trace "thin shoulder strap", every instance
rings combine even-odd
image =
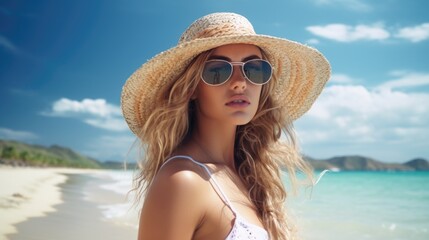
[[[209,180],[211,184],[217,192],[221,195],[220,197],[231,210],[234,214],[235,216],[236,214],[236,212],[231,203],[216,180],[207,166],[195,160],[191,157],[186,155],[175,155],[177,156],[173,156],[166,160],[161,167],[161,168],[167,164],[169,162],[175,159],[176,159],[180,158],[189,160],[203,168],[207,173],[209,176]]]
[[[211,178],[211,174],[212,175],[209,169],[203,164],[199,162],[194,160],[192,157],[185,155],[176,155],[174,156],[173,156],[166,160],[163,164],[161,168],[165,165],[172,160],[180,158],[189,160],[196,164],[205,169],[205,170]]]

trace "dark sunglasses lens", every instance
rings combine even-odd
[[[232,71],[232,67],[229,63],[221,61],[213,61],[209,62],[206,62],[205,66],[203,70],[202,77],[205,82],[212,85],[218,85],[223,83],[227,80],[228,80],[230,76]]]
[[[272,70],[271,66],[267,61],[261,60],[252,60],[247,62],[243,65],[243,69],[246,76],[250,81],[256,84],[262,84],[266,83],[270,80],[272,72]]]

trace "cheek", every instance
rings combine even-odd
[[[219,102],[220,95],[219,92],[220,92],[218,88],[208,86],[201,82],[197,88],[195,96],[200,105],[209,107],[210,106],[214,105],[214,103]]]
[[[254,89],[252,89],[252,94],[257,103],[257,105],[259,105],[260,97],[261,99],[262,90],[262,86],[254,86]]]
[[[262,90],[261,86],[255,86],[255,88],[251,90],[251,92],[252,98],[251,96],[252,102],[256,103],[254,104],[252,104],[251,111],[252,119],[255,116],[258,111],[258,107],[259,108],[262,91]]]

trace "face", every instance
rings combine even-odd
[[[257,110],[262,86],[253,84],[244,77],[241,69],[241,65],[233,65],[233,72],[229,80],[223,84],[218,86],[212,86],[207,84],[201,79],[194,95],[197,108],[197,115],[200,120],[212,120],[217,121],[222,124],[243,125],[251,121]],[[260,50],[257,46],[246,44],[232,44],[218,47],[213,50],[208,59],[209,60],[225,60],[231,62],[245,62],[254,59],[262,59],[262,55]]]

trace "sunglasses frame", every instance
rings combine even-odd
[[[269,82],[272,78],[274,68],[269,61],[268,61],[264,59],[252,59],[245,62],[231,62],[221,59],[212,59],[214,60],[209,60],[204,63],[204,66],[200,76],[204,83],[211,86],[220,86],[224,84],[230,80],[234,72],[234,65],[240,65],[241,67],[241,71],[242,75],[246,80],[255,85],[263,85]],[[207,82],[203,77],[204,70],[206,66],[207,62],[208,64],[210,62],[223,62],[227,63],[231,66],[232,72],[231,70],[230,74],[227,79],[223,82],[219,84],[212,84]],[[269,78],[266,82],[262,83],[256,83],[249,79],[245,73],[244,70],[244,66],[247,62],[248,63],[254,61],[262,61],[268,63],[271,69],[271,72]]]

